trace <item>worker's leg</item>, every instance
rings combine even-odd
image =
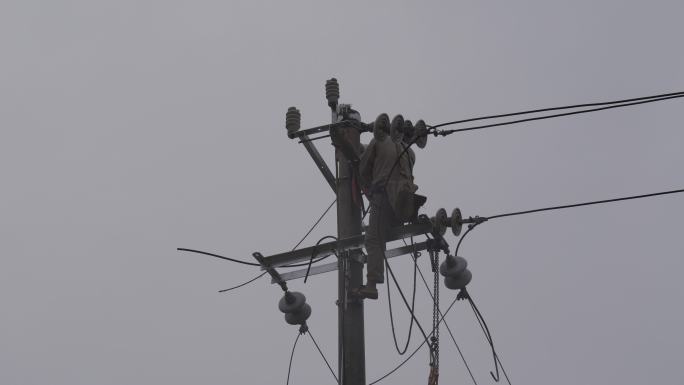
[[[393,212],[384,193],[377,193],[372,196],[370,209],[369,226],[366,232],[365,243],[367,254],[367,282],[370,284],[384,283],[384,253],[386,249],[386,240],[387,234],[392,224]]]

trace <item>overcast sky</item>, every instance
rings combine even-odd
[[[143,1],[5,1],[0,2],[0,329],[0,383],[9,385],[240,384],[284,383],[290,350],[298,328],[286,324],[276,306],[282,292],[266,278],[226,295],[217,291],[256,276],[258,269],[174,250],[178,247],[196,248],[250,261],[254,250],[266,255],[290,249],[334,198],[303,147],[285,136],[284,119],[288,106],[300,108],[304,127],[330,122],[324,95],[324,80],[334,76],[341,82],[341,102],[352,103],[367,122],[384,112],[431,123],[534,108],[635,97],[684,90],[683,1],[495,1],[375,2]],[[461,249],[474,275],[470,288],[491,329],[498,351],[513,384],[609,384],[680,383],[684,339],[682,218],[684,194],[502,219],[486,223],[470,234]],[[424,212],[460,207],[464,215],[488,215],[547,206],[682,188],[684,101],[678,100],[429,139],[426,149],[417,150],[416,181],[428,199]],[[308,324],[335,368],[337,361],[336,273],[291,283],[291,288],[306,294],[314,312]],[[378,301],[366,303],[367,380],[375,380],[400,361],[392,346],[384,285]],[[492,360],[486,342],[468,305],[460,302],[447,318],[479,384],[491,383]],[[291,384],[330,384],[334,382],[308,337],[301,338],[295,354]],[[441,384],[465,384],[471,382],[445,329],[441,333]],[[426,383],[429,371],[427,352],[423,350],[384,384]],[[411,289],[411,261],[408,257],[392,260],[405,292]],[[429,328],[432,304],[422,286],[418,287],[418,318]],[[304,244],[336,232],[334,209]],[[395,303],[400,341],[404,340],[409,317],[399,301]],[[332,146],[324,140],[315,143],[332,166]],[[443,307],[456,295],[442,286]],[[429,274],[428,258],[421,258],[421,269]],[[410,347],[421,342],[416,329]]]

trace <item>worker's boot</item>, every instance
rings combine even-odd
[[[364,298],[369,299],[378,299],[378,291],[375,282],[369,281],[367,285],[363,285],[356,289],[352,290],[352,295],[356,297]]]

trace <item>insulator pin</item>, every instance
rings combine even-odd
[[[440,274],[445,277],[444,283],[447,288],[454,290],[464,289],[468,283],[472,280],[472,273],[467,268],[467,261],[461,257],[448,255],[445,261],[439,266]]]
[[[300,129],[301,123],[301,115],[299,110],[294,107],[289,107],[286,116],[286,121],[285,123],[289,139],[290,138],[294,138],[294,134]]]
[[[302,293],[296,292],[288,292],[279,300],[278,307],[281,312],[285,313],[285,319],[288,324],[295,325],[304,325],[311,314],[311,307],[306,302],[306,298]]]
[[[339,101],[340,93],[339,86],[338,82],[336,78],[332,78],[327,80],[325,85],[326,97],[328,102],[328,106],[332,109],[336,109],[337,105]]]

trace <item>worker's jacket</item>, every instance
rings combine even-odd
[[[404,151],[405,144],[393,142],[389,136],[381,140],[372,139],[361,155],[359,169],[361,186],[369,191],[369,196],[385,191],[390,205],[401,222],[407,221],[413,211],[413,194],[418,188],[413,182],[412,170],[415,159],[415,154],[410,148],[404,152],[399,162],[394,166],[398,156]]]

